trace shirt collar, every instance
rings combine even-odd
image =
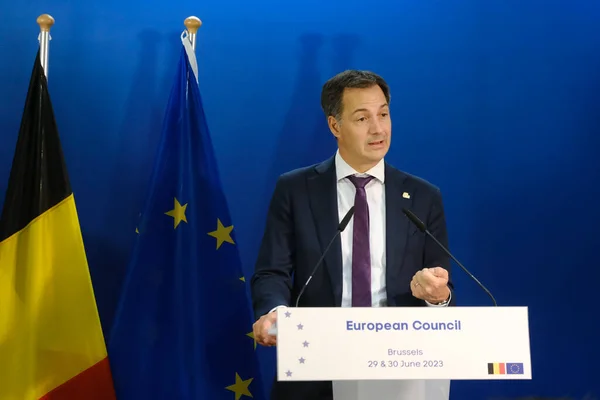
[[[337,150],[335,158],[336,175],[337,181],[338,181],[352,175],[357,175],[361,176],[368,175],[372,176],[378,180],[383,184],[385,180],[385,166],[383,158],[379,163],[363,174],[358,172],[345,162],[339,153],[339,150]]]

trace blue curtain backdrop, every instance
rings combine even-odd
[[[269,198],[276,178],[281,172],[327,158],[336,148],[318,104],[321,86],[326,79],[345,68],[371,69],[385,76],[392,88],[393,139],[389,162],[440,185],[445,198],[452,251],[492,290],[500,305],[528,305],[530,310],[533,381],[518,382],[453,382],[452,399],[494,399],[536,395],[581,399],[588,395],[600,396],[598,293],[599,272],[598,246],[600,163],[600,3],[588,0],[556,1],[433,1],[360,0],[283,2],[273,0],[215,2],[116,0],[89,2],[30,0],[3,4],[4,15],[11,15],[0,26],[0,202],[4,197],[31,66],[37,47],[37,16],[45,12],[55,16],[50,52],[49,86],[77,201],[103,328],[108,338],[148,181],[179,52],[184,17],[197,14],[204,22],[198,36],[199,77],[205,108],[246,274],[251,275]],[[489,305],[489,298],[457,268],[455,273],[458,301],[464,305]],[[268,385],[274,369],[274,349],[258,349]]]

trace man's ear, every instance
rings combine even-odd
[[[335,137],[339,139],[340,133],[340,122],[338,122],[336,118],[332,116],[328,116],[328,125],[330,129],[330,130]]]

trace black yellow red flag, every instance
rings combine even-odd
[[[114,390],[102,331],[80,228],[77,211],[62,150],[45,76],[38,51],[30,81],[0,221],[0,366],[0,400],[72,399],[115,399]]]

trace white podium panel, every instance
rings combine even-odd
[[[277,368],[278,380],[285,381],[348,380],[430,380],[451,379],[455,380],[530,379],[532,375],[530,357],[528,311],[526,307],[410,307],[402,308],[390,307],[386,308],[281,308],[277,310]]]

